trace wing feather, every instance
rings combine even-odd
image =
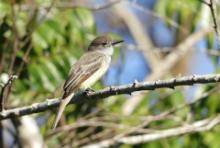
[[[105,55],[104,55],[100,53],[95,52],[93,53],[86,54],[79,59],[71,68],[68,78],[65,83],[63,88],[65,93],[64,92],[65,96],[67,96],[73,91],[79,87],[80,85],[81,84],[93,74],[101,67],[103,59]]]

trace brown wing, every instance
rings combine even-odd
[[[68,78],[65,83],[63,88],[64,90],[64,97],[67,96],[75,90],[87,79],[98,70],[101,66],[104,56],[103,54],[95,52],[91,52],[84,54],[71,68]]]

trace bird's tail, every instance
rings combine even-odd
[[[61,100],[58,111],[56,115],[54,125],[53,123],[52,129],[55,129],[59,121],[66,106],[71,100],[71,99],[74,95],[74,93],[73,93],[68,96],[62,99]]]

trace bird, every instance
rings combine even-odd
[[[67,78],[63,86],[63,95],[60,100],[60,104],[56,115],[54,125],[53,123],[52,129],[56,128],[59,121],[65,108],[70,101],[71,101],[71,99],[77,91],[81,90],[85,90],[89,88],[95,83],[105,74],[109,67],[111,62],[112,57],[114,50],[114,46],[118,44],[123,42],[123,40],[119,40],[115,41],[108,35],[101,35],[97,37],[89,44],[87,51],[71,66],[71,67]]]

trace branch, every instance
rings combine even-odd
[[[149,135],[149,136],[155,133],[155,131],[149,133],[150,129],[148,127],[146,130],[145,126],[146,127],[154,121],[161,121],[168,118],[171,114],[181,110],[182,109],[186,107],[188,107],[192,105],[205,99],[211,94],[217,91],[219,91],[219,85],[215,85],[217,86],[207,92],[204,92],[202,95],[191,102],[186,102],[188,103],[181,104],[170,109],[153,116],[149,116],[145,117],[145,120],[141,122],[142,123],[134,127],[130,128],[119,134],[115,136],[110,139],[102,141],[102,142],[86,146],[86,147],[90,147],[94,146],[103,147],[101,146],[108,147],[113,146],[119,144],[121,144],[116,140],[120,139],[130,137],[128,136],[132,134],[135,135],[137,134],[137,131],[142,131],[147,130]],[[71,129],[72,128],[67,128],[66,131],[70,131]],[[181,125],[186,125],[182,123],[181,123]],[[156,130],[158,131],[156,132],[162,132],[160,131]],[[63,127],[67,127],[69,126],[65,126]],[[157,140],[159,139],[154,139]]]
[[[177,78],[175,78],[167,80],[160,80],[148,82],[135,82],[132,84],[124,85],[113,87],[106,88],[102,90],[95,92],[85,92],[79,93],[74,96],[71,101],[72,104],[78,103],[82,103],[87,101],[91,101],[95,99],[102,99],[110,96],[124,94],[131,94],[132,92],[146,90],[152,90],[162,88],[169,88],[173,89],[177,86],[191,85],[196,84],[200,84],[213,83],[220,82],[220,74],[211,74],[209,75],[196,75]],[[0,120],[17,116],[22,116],[31,114],[45,111],[58,106],[60,102],[59,99],[50,99],[44,102],[32,104],[33,105],[12,109],[11,109],[0,112]]]
[[[13,75],[8,78],[8,79],[2,86],[0,94],[0,110],[1,112],[4,111],[5,98],[4,93],[5,95],[5,91],[7,91],[7,88],[11,86],[12,81],[18,77],[14,75]],[[3,140],[4,142],[3,129],[3,124],[4,123],[0,122],[0,147],[4,147],[4,143]]]
[[[208,34],[211,30],[210,28],[203,28],[201,31],[194,33],[191,35],[177,46],[175,50],[168,55],[167,55],[165,59],[160,61],[159,65],[150,75],[146,77],[144,81],[151,81],[155,80],[160,79],[169,73],[174,66],[183,58],[193,50],[192,46],[203,37]],[[129,99],[125,102],[122,108],[122,111],[124,115],[128,115],[132,113],[135,108],[141,101],[144,97],[145,93],[137,93],[134,95]]]
[[[215,32],[218,39],[218,49],[220,49],[220,37],[218,25],[217,20],[217,15],[216,17],[217,13],[215,13],[215,9],[214,6],[215,5],[213,1],[214,0],[210,0],[210,2],[207,2],[207,0],[200,0],[200,1],[209,7],[212,17],[214,25],[213,27],[214,27]]]
[[[76,129],[82,127],[110,127],[116,129],[116,128],[120,128],[120,126],[116,123],[111,123],[103,121],[98,121],[97,119],[97,121],[93,119],[88,119],[90,120],[82,120],[82,121],[80,120],[75,122],[74,124],[62,126],[63,127],[58,127],[58,128],[49,132],[47,136],[52,136],[56,134],[61,132],[65,132],[72,131],[74,129]]]
[[[140,45],[140,49],[142,49],[145,57],[151,70],[154,70],[155,67],[158,67],[159,63],[160,57],[157,56],[152,49],[153,48],[154,48],[153,44],[150,39],[148,35],[146,35],[145,30],[145,26],[138,20],[136,15],[129,10],[123,3],[119,3],[121,4],[116,5],[113,10],[115,14],[121,18],[125,23],[129,30],[129,31],[137,44]],[[129,2],[128,4],[130,4]]]
[[[17,79],[17,76],[15,75],[13,75],[9,77],[5,84],[3,84],[0,94],[0,111],[3,111],[4,109],[4,103],[5,101],[4,96],[5,88],[6,90],[7,86],[10,86],[13,81],[13,80]]]
[[[207,1],[203,0],[201,0],[201,2],[208,6],[210,9],[213,21],[214,24],[214,28],[217,35],[218,35],[218,28],[217,21],[214,8],[213,0],[210,0],[209,4]]]
[[[216,117],[212,118],[205,119],[203,120],[197,121],[191,124],[189,124],[175,128],[168,129],[155,132],[155,133],[146,134],[142,135],[132,136],[124,137],[116,139],[105,140],[101,142],[94,144],[86,146],[83,148],[97,147],[101,148],[102,147],[109,147],[114,145],[123,143],[132,145],[137,144],[149,142],[161,139],[177,136],[180,136],[184,134],[207,131],[211,129],[220,123],[220,115],[219,113]]]

